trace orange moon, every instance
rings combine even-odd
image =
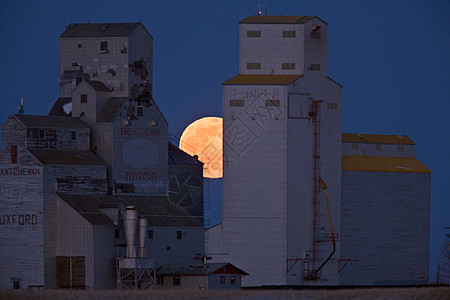
[[[204,162],[204,167],[203,176],[209,178],[221,178],[223,173],[222,166],[223,166],[222,155],[222,136],[223,120],[219,117],[205,117],[195,121],[186,127],[180,139],[179,148],[187,153],[191,155],[198,155],[200,161]]]

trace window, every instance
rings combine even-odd
[[[320,39],[321,37],[321,35],[319,31],[312,31],[310,37],[312,39]]]
[[[148,230],[148,239],[153,239],[154,235],[154,234],[153,230]]]
[[[40,129],[39,132],[39,137],[40,139],[44,139],[45,137],[45,130],[44,129]]]
[[[179,286],[181,285],[181,281],[179,276],[176,276],[172,277],[172,285],[175,286]]]
[[[376,144],[375,146],[375,150],[377,151],[381,151],[381,145],[380,144]]]
[[[177,240],[181,240],[182,238],[182,234],[183,236],[182,231],[177,231]]]
[[[295,38],[296,36],[296,32],[294,31],[283,31],[282,33],[282,37],[285,38]]]
[[[220,284],[225,284],[226,282],[226,277],[224,276],[220,276]]]
[[[247,31],[247,37],[258,38],[262,37],[261,36],[261,31]]]
[[[137,110],[137,115],[138,117],[142,117],[143,115],[143,107],[138,107]]]
[[[404,146],[402,145],[398,145],[397,148],[398,152],[403,152],[404,150]]]
[[[295,68],[295,63],[282,63],[282,69],[285,70],[294,70]]]
[[[265,104],[266,108],[268,106],[280,106],[280,100],[266,100]]]
[[[244,100],[230,100],[230,104],[228,105],[233,106],[244,106]]]
[[[12,145],[10,150],[11,152],[11,164],[17,164],[17,147],[16,145]]]
[[[261,68],[261,64],[259,63],[247,63],[247,69],[250,70],[259,70]]]
[[[87,94],[81,94],[80,97],[80,102],[83,103],[87,103]]]
[[[115,229],[114,234],[116,239],[120,238],[120,230],[119,229]]]
[[[230,284],[232,284],[232,285],[236,284],[236,276],[230,276]]]
[[[328,103],[327,106],[329,110],[336,110],[337,108],[337,103]]]
[[[12,281],[12,289],[20,289],[20,279],[11,278],[13,279],[11,279]]]
[[[71,131],[71,140],[76,140],[77,138],[76,131]]]
[[[320,64],[311,64],[309,68],[309,70],[320,70]]]
[[[358,148],[358,143],[352,143],[352,149],[357,150]]]
[[[105,51],[108,50],[108,43],[104,41],[100,43],[100,49],[101,51]]]

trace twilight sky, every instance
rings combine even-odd
[[[416,157],[432,171],[431,212],[431,251],[430,278],[436,279],[438,249],[444,240],[444,226],[450,227],[450,161],[448,157],[450,148],[450,81],[450,2],[445,0],[399,1],[374,0],[360,1],[354,0],[290,1],[260,0],[262,7],[266,2],[269,15],[316,15],[328,23],[328,75],[343,85],[343,131],[353,133],[396,134],[406,135],[416,143]],[[21,98],[25,99],[25,114],[46,115],[58,96],[58,39],[68,23],[87,22],[132,22],[141,20],[154,38],[154,97],[169,123],[169,131],[179,137],[186,126],[198,118],[206,116],[221,116],[222,83],[238,73],[238,21],[257,12],[258,0],[193,0],[189,1],[175,0],[168,1],[146,0],[114,1],[61,0],[57,1],[0,1],[0,77],[1,95],[0,123],[6,121],[9,115],[16,113]]]

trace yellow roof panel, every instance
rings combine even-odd
[[[344,133],[342,135],[342,142],[365,143],[391,144],[406,144],[413,145],[416,144],[405,135],[388,135],[366,134]]]
[[[431,173],[431,170],[429,169],[418,160],[416,158],[404,157],[389,157],[367,156],[342,156],[342,171],[361,171],[384,172],[395,172],[418,173]]]
[[[302,24],[314,18],[317,18],[314,16],[274,16],[254,15],[245,18],[238,23],[247,23],[268,24]]]
[[[238,74],[238,75],[224,82],[223,85],[287,85],[300,78],[304,75],[248,75],[244,75]]]

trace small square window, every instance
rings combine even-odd
[[[296,32],[294,31],[283,31],[282,33],[282,37],[285,38],[295,38],[296,36]]]
[[[100,50],[103,51],[109,50],[108,49],[108,42],[102,41],[104,42],[101,42],[100,46]]]
[[[181,285],[181,281],[179,276],[175,276],[171,279],[173,279],[172,282],[173,286],[179,286]]]
[[[76,131],[71,131],[71,140],[76,140],[77,138],[77,136]]]
[[[45,130],[44,129],[40,129],[39,132],[39,137],[40,139],[44,139],[45,137]]]
[[[120,238],[120,230],[119,229],[115,229],[114,234],[116,239]]]
[[[328,103],[327,106],[329,110],[337,110],[337,103]]]
[[[80,102],[83,103],[87,103],[87,94],[81,94],[80,97]]]
[[[404,150],[404,146],[402,145],[398,145],[397,148],[398,152],[403,152]]]
[[[183,236],[182,231],[177,231],[177,240],[181,240],[182,238],[182,234]]]
[[[232,106],[244,106],[244,100],[230,100],[229,105]]]
[[[250,70],[257,70],[261,69],[261,63],[247,63],[247,69]]]
[[[154,235],[154,234],[153,230],[148,230],[148,239],[153,239]]]
[[[260,38],[261,36],[261,31],[247,31],[247,37]]]
[[[234,284],[232,285],[236,284],[236,276],[230,276],[230,284]]]
[[[20,279],[12,279],[12,288],[15,289],[20,289]]]
[[[143,107],[138,107],[137,110],[137,115],[138,117],[142,117],[143,115]]]
[[[381,149],[381,145],[380,144],[376,144],[375,146],[375,150],[378,151],[382,150]]]
[[[282,69],[285,70],[294,70],[295,68],[295,63],[282,63]]]
[[[321,35],[319,31],[312,31],[310,36],[312,40],[313,39],[320,39],[321,37]]]
[[[352,143],[352,149],[357,150],[359,145],[358,143]]]
[[[226,277],[224,276],[220,276],[220,284],[225,284],[226,282]]]
[[[320,64],[311,64],[309,68],[309,70],[320,70]]]

